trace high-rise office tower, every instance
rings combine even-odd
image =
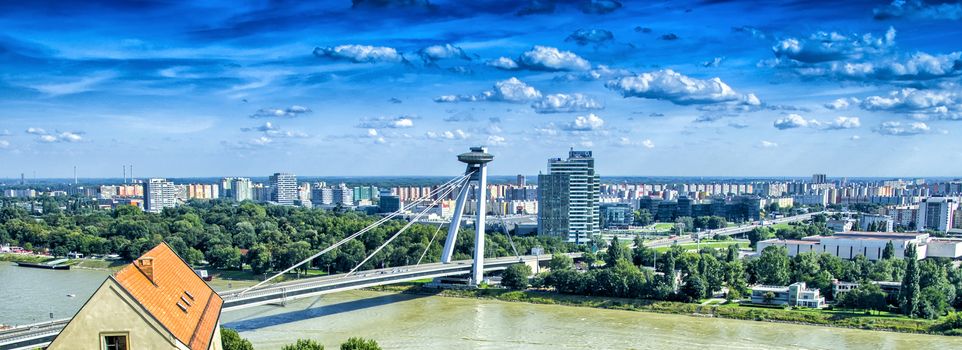
[[[827,183],[827,178],[826,174],[813,174],[812,177],[812,181],[810,181],[814,184],[822,184]]]
[[[946,231],[953,227],[952,222],[959,205],[958,200],[954,198],[944,197],[929,197],[921,200],[917,213],[917,229],[920,231],[931,230]]]
[[[519,187],[525,187],[526,185],[526,177],[523,175],[519,174],[518,176],[517,174],[517,181],[516,185]]]
[[[159,178],[152,178],[143,184],[144,210],[148,212],[159,213],[165,208],[172,208],[176,206],[176,194],[177,190],[175,185],[171,182],[165,179]]]
[[[353,205],[354,194],[353,193],[353,188],[348,187],[343,183],[333,189],[333,200],[334,204],[348,205]]]
[[[599,233],[599,187],[600,179],[594,169],[594,161],[591,151],[575,151],[571,149],[567,159],[555,158],[548,160],[548,174],[539,175],[538,190],[539,209],[538,216],[538,231],[540,235],[557,236],[576,243],[585,243],[594,235]]]
[[[271,200],[279,205],[294,206],[298,199],[298,190],[296,177],[294,174],[286,173],[276,173],[269,177],[269,181],[271,186]]]
[[[248,178],[235,178],[230,181],[230,196],[233,200],[238,201],[251,200],[253,199],[252,190],[252,181]]]

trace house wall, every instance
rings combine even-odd
[[[127,333],[130,349],[165,349],[188,350],[181,344],[157,322],[111,278],[108,278],[49,346],[48,350],[102,349],[101,334],[106,333]],[[220,345],[219,341],[215,344]]]

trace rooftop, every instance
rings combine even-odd
[[[161,243],[115,274],[114,279],[178,340],[193,350],[207,350],[218,322],[223,301],[221,297],[216,293],[165,243]]]

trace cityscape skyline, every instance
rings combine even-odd
[[[70,6],[70,13],[55,10],[63,3],[7,3],[0,17],[0,62],[16,74],[0,75],[0,100],[5,106],[0,133],[0,177],[17,178],[21,172],[71,178],[74,164],[85,177],[112,176],[118,164],[134,164],[137,173],[167,177],[265,174],[267,169],[317,175],[446,175],[459,171],[453,156],[470,145],[486,145],[498,158],[490,172],[536,174],[546,159],[570,147],[595,151],[601,175],[782,176],[820,172],[858,176],[951,176],[959,173],[962,155],[955,141],[962,118],[962,53],[950,43],[962,33],[954,12],[919,2],[848,2],[831,8],[796,4],[583,2],[537,1],[508,4],[491,1],[463,4],[451,1],[365,1],[275,5],[211,2],[201,5],[148,2],[129,4],[100,1]]]

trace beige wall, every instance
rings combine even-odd
[[[128,333],[128,338],[130,349],[142,350],[159,349],[186,349],[156,321],[111,278],[108,278],[49,346],[48,350],[97,350],[102,349],[100,334],[105,333]],[[217,333],[217,349],[212,345],[211,349],[220,350],[219,333]]]

